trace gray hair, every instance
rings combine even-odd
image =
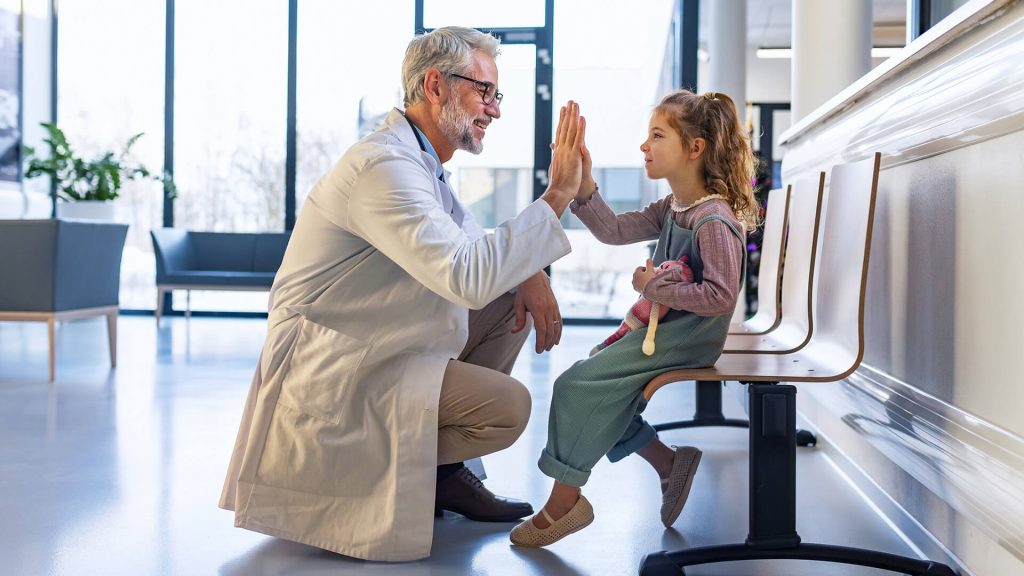
[[[457,27],[444,27],[415,37],[409,44],[403,61],[402,78],[405,93],[404,102],[406,107],[426,99],[423,83],[427,71],[432,67],[444,72],[463,72],[472,65],[472,55],[474,50],[479,50],[495,58],[500,54],[500,39],[471,28]]]

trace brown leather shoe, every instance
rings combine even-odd
[[[444,510],[455,512],[475,521],[492,522],[511,522],[532,514],[534,510],[529,503],[497,496],[488,490],[474,473],[464,466],[457,473],[438,483],[436,490],[435,509],[435,516],[441,516]]]

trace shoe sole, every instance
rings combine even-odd
[[[528,516],[534,514],[532,509],[520,516],[506,516],[484,517],[468,514],[457,509],[449,508],[441,508],[435,507],[434,514],[435,518],[443,517],[445,510],[461,515],[470,520],[481,522],[493,522],[497,523],[504,522],[517,522]]]
[[[668,519],[662,522],[666,528],[672,526],[678,518],[688,498],[696,472],[702,457],[702,452],[698,450],[693,459],[688,470],[687,480],[679,497]]]

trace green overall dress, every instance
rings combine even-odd
[[[613,463],[643,447],[657,435],[654,428],[639,416],[647,405],[642,393],[647,383],[659,374],[676,369],[712,366],[720,356],[727,336],[732,314],[704,318],[688,311],[670,310],[657,328],[656,351],[652,356],[645,355],[641,348],[648,328],[634,330],[593,356],[576,363],[557,378],[553,387],[549,421],[548,443],[539,460],[540,471],[560,482],[577,487],[585,485],[594,465],[606,454]],[[697,222],[692,230],[676,225],[671,210],[666,216],[653,258],[655,266],[688,255],[695,282],[703,282],[703,263],[695,240],[697,232],[702,226],[714,220],[724,222],[743,244],[744,235],[728,220],[718,215],[710,215]],[[740,278],[744,277],[745,257],[743,253]]]

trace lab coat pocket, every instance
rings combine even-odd
[[[370,346],[360,340],[304,318],[301,322],[282,385],[278,403],[318,419],[337,424],[346,408],[346,404],[352,400],[357,374]]]

